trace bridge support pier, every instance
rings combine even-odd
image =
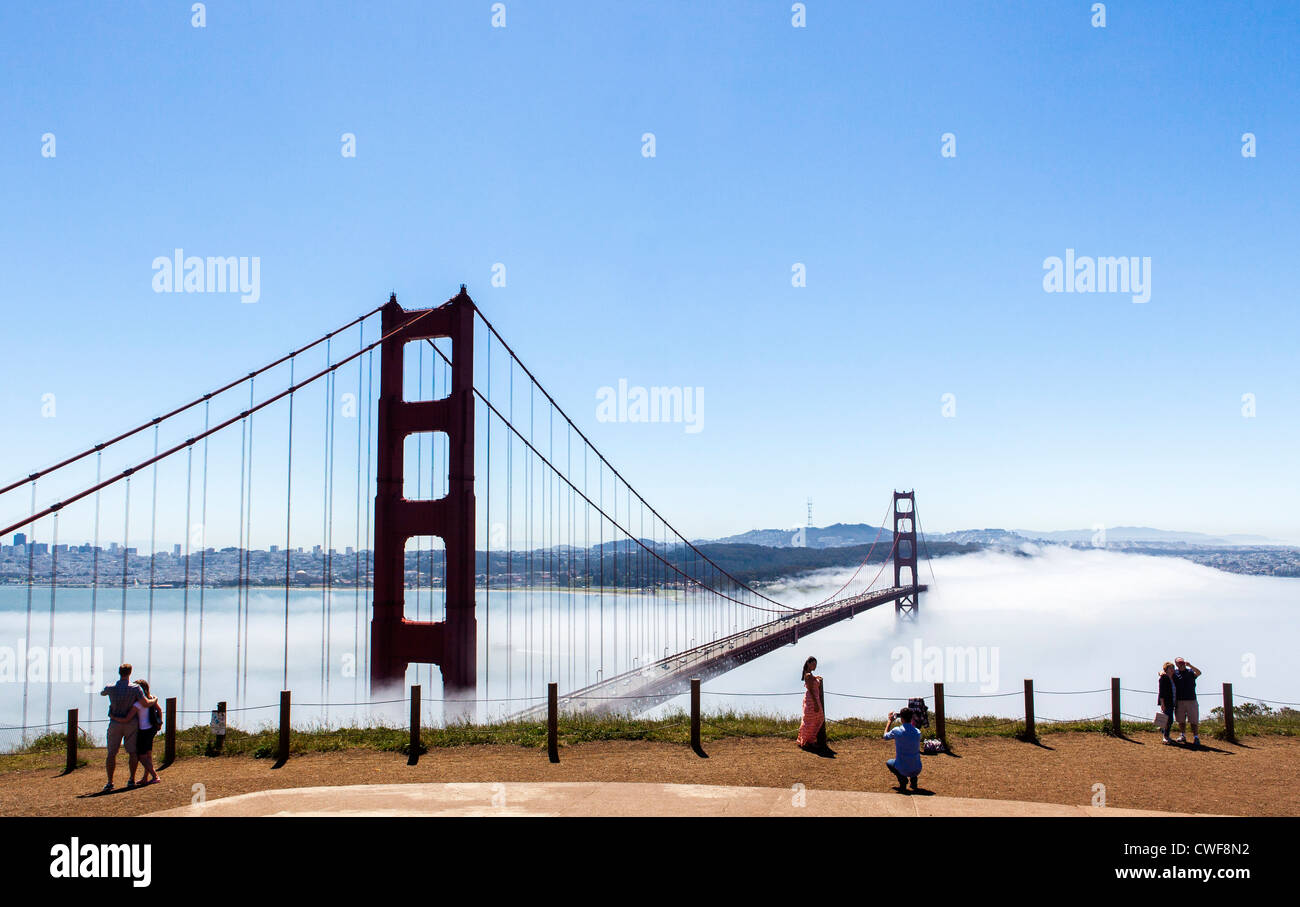
[[[371,691],[401,689],[409,663],[437,664],[441,667],[445,718],[453,720],[472,716],[476,691],[475,538],[473,352],[474,306],[463,285],[459,294],[438,309],[405,311],[393,295],[383,309],[377,432],[377,482],[375,502],[374,582],[370,666]],[[440,622],[407,620],[404,609],[406,544],[410,537],[437,536],[445,543],[446,619]],[[436,500],[409,500],[404,497],[404,441],[409,434],[440,431],[448,435],[448,494]],[[406,343],[449,337],[452,343],[451,390],[446,398],[433,401],[405,401],[403,394],[403,356]]]
[[[898,619],[916,620],[919,609],[919,599],[914,490],[906,492],[895,491],[893,495],[894,562],[894,587],[899,588],[911,587],[908,591],[895,599],[895,612]]]

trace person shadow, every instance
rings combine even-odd
[[[799,747],[805,752],[813,754],[823,758],[835,758],[837,754],[826,742],[816,741],[808,745]]]

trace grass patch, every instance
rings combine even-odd
[[[690,715],[682,711],[653,720],[625,715],[589,716],[560,714],[557,737],[561,746],[597,741],[647,741],[690,745]],[[290,756],[361,748],[409,755],[409,732],[404,726],[327,726],[296,727],[290,737]],[[462,723],[421,729],[422,751],[478,745],[503,745],[539,749],[546,747],[546,723],[519,721],[481,725]],[[269,724],[254,730],[229,729],[220,752],[207,726],[192,727],[177,733],[177,758],[214,757],[276,758],[279,729]],[[799,719],[764,713],[727,711],[702,715],[701,741],[743,738],[781,738],[793,740],[799,727]],[[1236,736],[1300,736],[1300,711],[1293,709],[1274,710],[1261,703],[1246,703],[1234,708]],[[990,716],[948,718],[947,737],[956,746],[963,739],[994,737],[1026,739],[1024,721]],[[47,767],[63,757],[66,735],[46,734],[13,753],[0,756],[0,771]],[[881,737],[884,719],[846,718],[828,723],[827,741]],[[1062,722],[1037,722],[1038,736],[1065,733],[1113,734],[1109,718]],[[1225,739],[1222,708],[1215,708],[1199,728],[1206,738]],[[1126,737],[1155,731],[1153,723],[1135,721],[1122,723],[1120,731]],[[932,715],[930,727],[921,729],[925,738],[936,736]],[[95,745],[82,733],[78,747],[91,748]],[[162,761],[162,738],[155,745],[155,759]]]

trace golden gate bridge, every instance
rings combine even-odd
[[[542,683],[557,682],[567,710],[640,710],[683,692],[690,678],[712,677],[841,620],[891,602],[899,619],[915,618],[919,604],[918,543],[924,544],[913,491],[896,491],[859,566],[837,591],[817,602],[783,603],[721,562],[720,547],[690,541],[632,486],[544,387],[462,288],[437,308],[406,310],[395,299],[207,393],[0,488],[0,538],[14,538],[0,588],[18,594],[26,649],[40,649],[32,635],[44,622],[45,677],[22,666],[20,731],[54,726],[55,709],[83,700],[98,713],[97,688],[57,674],[82,650],[84,679],[108,676],[119,662],[135,661],[156,689],[178,692],[182,714],[201,715],[213,690],[247,703],[251,677],[277,671],[281,689],[318,679],[322,707],[372,705],[439,668],[445,718],[473,718],[486,703],[503,715],[532,715]],[[158,548],[159,520],[185,537],[171,552]]]

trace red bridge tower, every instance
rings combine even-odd
[[[440,665],[446,702],[474,699],[476,688],[475,540],[473,358],[474,306],[463,285],[458,295],[436,309],[405,311],[393,295],[383,308],[377,450],[377,485],[375,503],[374,581],[370,673],[372,688],[391,688],[402,684],[410,662]],[[438,536],[445,542],[446,616],[444,621],[411,621],[403,610],[406,541],[416,536]],[[411,500],[404,497],[404,442],[408,434],[443,431],[448,437],[448,494],[436,500]],[[403,354],[406,343],[438,338],[451,338],[451,392],[445,399],[409,402],[403,398]]]
[[[895,491],[893,495],[894,555],[894,586],[898,588],[910,587],[909,591],[895,599],[896,617],[914,619],[918,613],[919,601],[914,490],[906,492]]]

